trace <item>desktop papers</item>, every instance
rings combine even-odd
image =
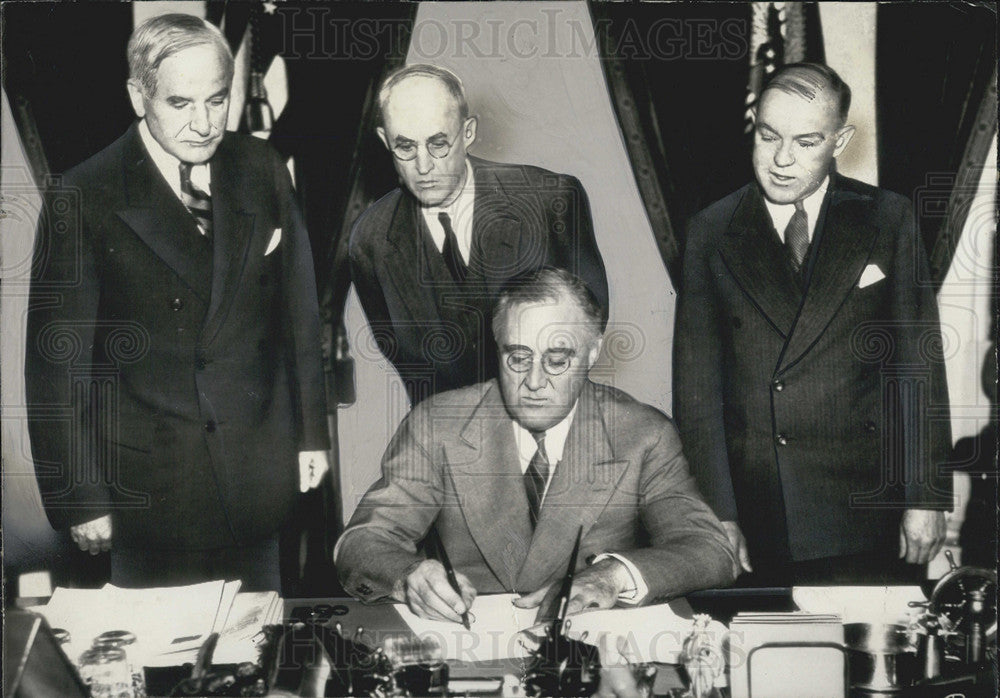
[[[443,649],[445,661],[482,661],[525,657],[528,653],[524,638],[519,635],[520,631],[533,627],[537,609],[521,609],[514,606],[513,602],[518,596],[514,594],[480,595],[474,601],[469,613],[471,630],[467,630],[459,623],[424,619],[412,613],[405,604],[396,604],[395,608],[413,633],[422,640],[437,644]]]
[[[838,615],[793,612],[789,613],[739,613],[732,620],[727,641],[729,655],[731,698],[749,698],[753,696],[766,696],[770,698],[826,698],[845,695],[845,659],[840,647],[843,643],[843,626]],[[799,643],[794,647],[774,647],[773,643]],[[815,643],[824,643],[818,648]]]
[[[70,634],[70,642],[63,648],[74,663],[100,633],[111,630],[125,630],[136,634],[136,643],[126,648],[131,663],[144,666],[172,666],[194,661],[198,649],[213,632],[221,633],[214,657],[214,663],[233,663],[256,660],[256,651],[253,639],[264,624],[279,620],[283,608],[276,592],[260,594],[239,594],[240,582],[219,580],[195,585],[141,589],[123,589],[109,584],[94,590],[57,588],[47,605],[30,609],[45,616],[51,627],[66,629]]]
[[[457,623],[427,620],[416,616],[403,604],[396,605],[396,609],[412,631],[420,638],[441,645],[446,660],[483,661],[526,657],[543,628],[535,625],[536,609],[519,609],[512,604],[516,594],[477,596],[470,611],[471,631]],[[627,662],[650,662],[677,663],[685,639],[692,633],[693,618],[678,614],[668,603],[643,607],[588,611],[570,616],[567,620],[567,635],[599,647],[603,663],[608,665]],[[708,629],[721,644],[726,631],[725,626],[713,620]]]
[[[844,623],[864,622],[871,623],[898,623],[907,624],[922,612],[922,608],[910,608],[910,602],[925,602],[925,596],[919,586],[818,586],[814,587],[794,587],[793,592],[793,599],[798,609],[815,613],[832,613],[840,615]]]

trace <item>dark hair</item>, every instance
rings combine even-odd
[[[215,25],[192,15],[173,13],[153,17],[135,29],[128,43],[127,52],[130,79],[138,82],[149,96],[156,91],[156,73],[161,63],[170,56],[191,47],[201,45],[213,45],[218,49],[225,63],[230,80],[234,71],[234,59],[226,39]]]
[[[492,325],[495,338],[510,311],[514,306],[548,301],[557,302],[566,296],[572,299],[583,313],[597,336],[602,334],[607,324],[607,310],[601,306],[593,292],[581,278],[565,270],[551,267],[544,267],[538,270],[521,274],[510,279],[503,284],[493,311]]]
[[[411,64],[398,69],[388,75],[383,81],[379,89],[377,102],[378,106],[377,123],[384,127],[384,120],[385,106],[388,100],[391,89],[409,77],[425,77],[437,80],[444,85],[448,92],[456,101],[461,122],[465,121],[469,115],[469,110],[462,81],[452,72],[444,68],[429,64]]]
[[[838,114],[841,127],[846,123],[851,103],[851,89],[832,68],[820,63],[799,62],[785,65],[776,70],[762,90],[761,94],[770,89],[779,89],[787,93],[812,101],[822,92],[831,89],[837,102]]]

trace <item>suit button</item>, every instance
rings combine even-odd
[[[210,433],[214,433],[216,429],[216,423],[212,420],[210,420],[205,423],[204,428],[206,432]]]
[[[786,446],[788,443],[788,439],[787,435],[783,434],[777,434],[776,441],[779,446]]]
[[[179,311],[183,309],[184,305],[183,299],[179,298],[175,298],[170,301],[170,305],[171,309],[175,311]]]
[[[867,432],[874,434],[877,430],[878,427],[874,421],[869,420],[865,422],[864,427]]]
[[[776,392],[780,392],[784,390],[785,385],[783,381],[779,379],[773,380],[773,387]]]
[[[737,316],[733,316],[732,318],[732,322],[733,326],[735,329],[739,329],[742,327],[742,323],[741,318]]]
[[[207,359],[203,355],[199,353],[196,357],[195,362],[195,366],[198,371],[203,371],[209,363]]]

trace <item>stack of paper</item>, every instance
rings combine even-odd
[[[805,647],[809,643],[843,644],[843,625],[839,615],[794,612],[790,613],[740,613],[732,619],[728,641],[731,692],[732,698],[747,698],[752,695],[773,698],[824,698],[845,695],[845,659],[841,650],[831,647]],[[800,646],[781,648],[766,648],[762,646],[773,643],[795,643]]]
[[[924,609],[909,606],[911,602],[925,602],[926,598],[919,586],[817,586],[813,587],[794,587],[793,600],[799,609],[814,613],[828,613],[839,614],[845,624],[855,622],[899,624],[907,625],[918,616]]]
[[[256,651],[253,640],[264,624],[274,622],[281,614],[281,600],[275,592],[259,594],[238,594],[240,583],[220,580],[195,585],[144,589],[123,589],[109,584],[98,590],[88,590],[57,588],[47,605],[31,609],[45,616],[51,627],[62,628],[70,633],[70,642],[63,648],[74,663],[102,632],[113,630],[126,630],[136,635],[136,642],[126,648],[131,664],[145,666],[172,666],[194,661],[198,650],[212,632],[221,633],[213,662],[222,663],[256,660]]]
[[[277,592],[249,592],[237,594],[231,607],[226,621],[220,634],[213,661],[217,664],[238,663],[257,660],[257,647],[261,639],[260,632],[263,626],[282,623],[283,602]]]

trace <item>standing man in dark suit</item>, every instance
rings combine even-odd
[[[578,528],[584,530],[569,613],[595,606],[644,603],[694,590],[731,584],[736,561],[724,530],[699,493],[687,466],[674,425],[660,412],[611,387],[589,382],[588,372],[600,353],[604,327],[603,311],[583,281],[564,270],[547,268],[510,281],[501,291],[492,321],[501,363],[498,379],[431,397],[415,407],[401,425],[382,461],[383,476],[364,496],[334,552],[345,589],[367,602],[388,598],[407,603],[420,616],[458,621],[477,592],[521,592],[520,607],[548,606],[545,595],[553,593],[565,572]],[[421,543],[432,528],[458,573],[462,596],[449,585],[442,563],[421,551]]]
[[[328,434],[313,266],[307,236],[283,161],[264,141],[225,132],[234,62],[226,41],[214,26],[188,15],[163,15],[137,27],[128,45],[128,91],[138,119],[114,144],[73,169],[49,193],[37,244],[29,313],[26,373],[30,433],[38,480],[49,519],[55,528],[68,528],[81,549],[111,550],[113,583],[128,586],[188,583],[216,578],[243,579],[245,589],[279,589],[277,531],[300,491],[316,486],[327,468]]]
[[[831,68],[816,64],[794,64],[777,71],[761,96],[754,137],[753,164],[757,180],[702,211],[689,224],[675,346],[675,415],[693,471],[739,552],[743,567],[761,583],[872,582],[910,577],[939,550],[945,536],[944,510],[951,506],[951,474],[939,472],[951,446],[936,300],[928,281],[926,256],[916,232],[911,203],[903,197],[836,174],[835,158],[847,147],[855,128],[847,124],[851,90]]]
[[[515,275],[549,265],[575,272],[589,285],[606,312],[608,292],[605,268],[596,244],[587,196],[578,179],[526,165],[497,164],[469,156],[466,151],[476,140],[477,120],[469,111],[461,81],[449,71],[432,65],[409,65],[387,77],[379,91],[380,124],[376,132],[392,156],[402,186],[377,201],[358,219],[352,232],[349,252],[354,285],[380,348],[401,375],[413,404],[431,394],[483,381],[496,375],[495,349],[488,330],[491,306],[503,281]]]

